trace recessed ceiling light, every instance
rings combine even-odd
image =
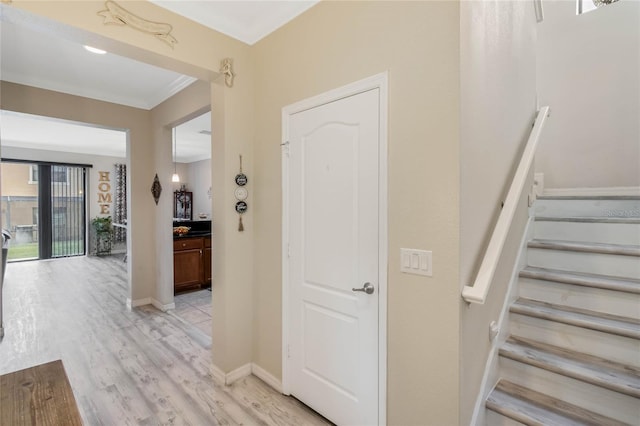
[[[99,49],[86,45],[82,46],[88,51],[97,54],[105,54],[108,53],[104,50]]]

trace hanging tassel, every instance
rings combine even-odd
[[[242,220],[242,215],[239,215],[239,223],[238,230],[239,232],[243,232],[244,230],[244,228]]]

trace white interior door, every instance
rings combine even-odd
[[[379,110],[380,94],[378,88],[291,115],[289,122],[289,264],[288,380],[290,393],[338,425],[378,425],[379,361],[378,357],[379,277]],[[373,294],[353,290],[363,288],[367,282],[374,288]]]

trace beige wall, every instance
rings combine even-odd
[[[389,71],[389,186],[388,423],[395,425],[458,425],[459,288],[458,267],[458,200],[459,16],[457,2],[322,2],[254,46],[256,102],[255,175],[255,215],[254,276],[255,332],[254,361],[277,377],[281,376],[281,201],[281,108],[294,102],[384,71]],[[401,246],[433,250],[434,277],[430,278],[401,274],[399,270],[399,253]]]
[[[30,164],[11,163],[3,162],[0,166],[1,184],[1,188],[0,192],[3,196],[0,218],[2,224],[2,228],[8,230],[13,233],[15,239],[15,225],[30,225],[35,223],[34,220],[33,209],[38,207],[37,199],[38,193],[38,187],[37,183],[29,183],[30,179]],[[30,200],[20,199],[16,200],[16,197],[30,197]],[[3,156],[7,157],[3,150]]]
[[[4,196],[38,196],[38,185],[30,182],[30,164],[10,163],[2,163],[2,167],[1,194]],[[3,157],[8,158],[17,159],[17,157],[8,157],[4,149],[3,152]]]
[[[153,134],[155,161],[155,170],[161,171],[158,176],[162,186],[166,192],[166,196],[161,197],[155,211],[156,220],[155,227],[156,240],[155,251],[155,256],[157,260],[155,299],[163,305],[173,304],[173,255],[172,228],[174,204],[171,177],[173,173],[172,129],[175,126],[196,116],[209,109],[211,97],[210,92],[210,83],[202,81],[197,81],[151,110],[151,126]]]
[[[248,46],[232,53],[237,73],[233,88],[229,89],[220,84],[212,84],[212,168],[213,262],[212,266],[213,304],[213,359],[215,364],[227,373],[253,360],[253,257],[255,205],[253,201],[254,192],[253,151],[254,129],[254,112],[252,107],[254,98],[253,65]],[[239,170],[239,155],[243,155],[243,171],[249,177],[247,202],[250,208],[243,216],[244,232],[238,232],[238,217],[234,208],[236,202],[234,191],[236,187],[234,179]]]
[[[535,116],[536,108],[536,23],[533,5],[529,2],[490,0],[462,1],[460,27],[461,83],[460,200],[460,286],[472,285],[500,211]],[[491,346],[489,339],[489,323],[499,318],[527,217],[527,195],[531,180],[525,188],[489,294],[484,305],[466,304],[461,300],[461,323],[460,334],[461,350],[460,367],[461,399],[460,424],[469,424]]]

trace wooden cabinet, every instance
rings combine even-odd
[[[204,278],[203,249],[204,251],[203,238],[187,238],[174,241],[174,291],[179,291],[191,288],[198,288],[203,282]]]
[[[202,287],[202,284],[211,284],[211,236],[199,237],[183,238],[174,240],[174,292]]]

